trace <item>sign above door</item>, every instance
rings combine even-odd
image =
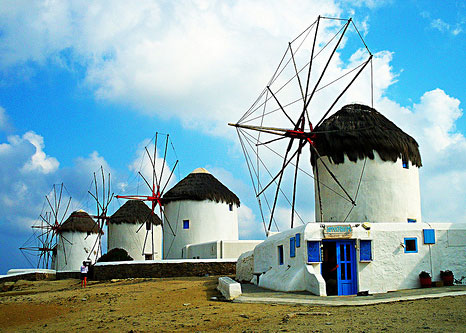
[[[352,236],[352,227],[349,225],[326,225],[324,228],[323,232],[324,238],[329,239],[342,239],[351,238]]]

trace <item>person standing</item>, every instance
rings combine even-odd
[[[84,261],[83,260],[83,265],[81,267],[81,287],[85,286],[84,287],[85,289],[87,282],[87,275],[89,267],[88,267],[86,262]]]

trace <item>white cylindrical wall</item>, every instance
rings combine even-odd
[[[352,206],[343,190],[337,184],[325,168],[321,160],[317,161],[318,172],[320,181],[320,194],[322,205],[322,216],[320,210],[317,182],[315,180],[315,203],[316,221],[331,222],[347,222],[407,222],[408,218],[421,222],[421,212],[419,178],[418,168],[410,163],[408,168],[403,168],[401,158],[394,162],[381,160],[378,154],[374,151],[374,159],[359,160],[351,163],[345,154],[344,164],[332,164],[327,156],[322,157],[325,163],[333,173],[342,186],[354,200],[357,192],[356,205],[351,211]],[[314,167],[314,175],[317,180],[316,167]]]
[[[145,254],[152,254],[152,232],[146,230],[146,226],[144,225],[132,223],[108,223],[108,233],[107,252],[115,248],[121,248],[127,251],[130,256],[135,260],[145,260]],[[152,225],[153,229],[154,256],[153,259],[162,259],[162,235],[161,226]],[[143,249],[145,238],[146,242],[143,255]]]
[[[174,259],[183,258],[182,249],[189,244],[194,244],[220,240],[238,240],[238,217],[237,213],[238,207],[233,204],[231,212],[229,204],[222,202],[217,202],[209,200],[200,201],[188,200],[172,201],[166,204],[164,208],[166,217],[164,221],[163,240],[164,259]],[[189,229],[183,229],[183,220],[189,220]],[[175,237],[167,223],[169,222],[176,236]]]
[[[65,231],[58,235],[57,254],[55,261],[55,266],[57,271],[79,270],[83,262],[89,259],[93,264],[101,255],[101,254],[98,248],[97,240],[98,234],[94,233],[81,232],[73,231]]]

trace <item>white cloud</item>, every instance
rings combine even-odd
[[[0,130],[2,130],[6,128],[7,126],[7,117],[6,112],[4,108],[0,106]]]
[[[456,129],[455,124],[462,116],[462,111],[459,100],[448,95],[439,88],[424,94],[420,99],[420,103],[413,106],[413,126],[419,143],[424,165],[421,169],[421,196],[423,207],[423,216],[429,221],[466,222],[466,210],[463,199],[466,195],[466,145],[465,135]]]
[[[23,135],[22,140],[26,140],[30,142],[35,148],[35,153],[31,157],[29,161],[23,166],[22,170],[28,172],[33,171],[37,171],[46,174],[56,171],[58,169],[59,163],[56,159],[52,157],[48,157],[43,150],[44,146],[44,142],[43,137],[31,131],[29,131]]]
[[[80,1],[7,4],[0,9],[0,21],[2,25],[0,63],[5,67],[24,64],[30,61],[42,64],[49,60],[71,68],[75,62],[85,67],[85,82],[93,88],[98,98],[131,104],[143,112],[164,117],[178,117],[186,126],[200,128],[208,132],[224,135],[223,127],[227,121],[239,118],[256,92],[260,90],[270,75],[270,69],[274,66],[284,45],[320,14],[338,16],[342,10],[332,1],[264,1],[240,1],[224,3],[206,1],[188,2],[169,2],[162,4],[152,1],[141,1],[129,4],[125,1],[109,1],[88,3]]]
[[[393,0],[344,0],[343,2],[351,6],[359,7],[363,7],[374,8],[385,6],[385,5],[393,3]]]
[[[249,207],[243,204],[238,210],[239,235],[240,239],[264,239],[265,235],[264,227],[260,221]]]
[[[466,139],[463,133],[458,130],[455,125],[463,115],[459,100],[448,95],[440,88],[424,93],[419,102],[407,107],[403,107],[391,100],[384,98],[377,103],[376,108],[406,132],[415,138],[419,144],[423,165],[420,171],[422,213],[424,221],[466,222],[466,211],[462,200],[466,195],[466,171],[464,167],[466,163]]]
[[[149,1],[140,1],[129,4],[124,1],[85,2],[81,1],[60,2],[52,1],[31,3],[27,1],[5,2],[0,8],[1,49],[0,54],[1,70],[33,62],[44,65],[47,61],[72,68],[76,63],[85,69],[84,82],[90,86],[97,97],[134,106],[143,112],[161,117],[176,117],[186,126],[222,136],[234,136],[234,131],[224,131],[225,122],[237,120],[268,80],[290,38],[304,29],[318,14],[337,16],[342,13],[341,6],[332,1],[261,1],[251,2],[242,0],[228,3],[207,1],[162,3]],[[381,51],[374,55],[374,91],[375,107],[385,114],[419,141],[425,165],[422,169],[423,188],[424,216],[440,216],[431,206],[447,178],[443,175],[454,176],[459,185],[450,187],[458,198],[465,197],[463,174],[465,150],[464,135],[455,129],[455,124],[462,115],[459,101],[438,89],[425,93],[417,104],[404,107],[386,97],[386,89],[403,77],[391,67],[393,52]],[[31,132],[26,135],[9,137],[9,143],[0,144],[0,159],[9,166],[0,166],[3,175],[17,175],[10,170],[22,170],[25,177],[34,172],[47,180],[60,171],[58,160],[45,154],[43,138]],[[367,103],[368,79],[366,74],[340,103],[359,101]],[[463,25],[432,18],[429,13],[423,11],[422,16],[432,22],[431,28],[455,34],[461,33]],[[337,65],[331,74],[337,76],[345,71],[351,63],[361,58],[361,53],[355,52],[347,62],[340,53],[336,55]],[[86,170],[99,164],[99,155],[93,155],[87,160],[76,160]],[[465,213],[459,207],[445,215],[454,220],[460,219]],[[369,0],[353,2],[354,5],[375,6],[381,3]],[[5,111],[0,108],[0,128],[5,125]],[[367,32],[369,19],[365,17],[361,27],[363,32]],[[24,187],[19,184],[15,187],[7,182],[14,194]],[[150,169],[147,163],[142,172],[150,179]],[[140,166],[133,163],[130,170],[138,171]],[[250,214],[244,209],[244,219],[252,218]],[[325,90],[334,93],[341,85]],[[127,183],[120,181],[120,188],[124,189]],[[30,190],[31,184],[24,180],[25,186]]]
[[[456,131],[455,123],[462,115],[462,111],[459,107],[460,103],[458,99],[448,96],[442,89],[435,89],[435,90],[427,92],[421,97],[420,103],[414,106],[414,112],[419,123],[423,125],[422,129],[423,133],[422,139],[432,148],[434,153],[438,153],[447,149],[455,145],[466,145],[465,137],[460,133]]]
[[[430,20],[430,27],[443,33],[450,33],[454,36],[456,36],[461,33],[463,32],[463,25],[464,25],[466,21],[463,19],[455,24],[454,23],[450,24],[439,18],[432,18],[432,15],[428,12],[424,11],[420,13],[421,17]]]
[[[452,30],[452,34],[456,36],[457,35],[461,33],[462,31],[463,33],[463,28],[459,26],[456,27],[456,28]]]
[[[28,227],[16,222],[23,221],[37,218],[40,212],[42,203],[44,199],[43,195],[47,192],[52,181],[53,174],[56,170],[54,163],[58,166],[58,162],[53,158],[47,157],[43,151],[43,138],[32,132],[28,132],[21,137],[16,135],[7,137],[7,143],[0,143],[0,211],[6,212],[3,219],[11,223],[4,226],[13,229],[22,229]]]
[[[30,131],[21,136],[15,135],[7,137],[7,142],[0,144],[0,211],[6,212],[2,219],[2,227],[12,230],[18,230],[23,232],[30,229],[31,221],[37,221],[45,205],[48,210],[45,198],[54,184],[65,183],[64,197],[66,191],[73,199],[67,215],[72,211],[82,208],[92,213],[96,205],[87,193],[93,177],[93,172],[99,172],[101,164],[107,173],[112,171],[105,159],[96,152],[91,153],[88,157],[78,157],[73,166],[60,169],[58,159],[46,155],[44,149],[45,145],[43,136]]]
[[[442,20],[438,18],[431,21],[431,27],[440,31],[440,32],[444,32],[450,30],[450,25]]]
[[[97,151],[93,151],[88,157],[80,157],[76,158],[75,163],[76,168],[82,172],[86,173],[99,172],[101,167],[108,173],[114,171],[110,167],[102,155],[101,157]]]

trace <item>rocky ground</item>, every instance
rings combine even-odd
[[[318,307],[254,304],[238,304],[211,300],[212,296],[220,296],[215,289],[217,281],[216,277],[196,278],[144,279],[121,280],[110,282],[91,282],[86,289],[81,289],[79,280],[40,281],[33,282],[19,281],[13,285],[4,286],[4,290],[12,290],[0,292],[0,331],[99,331],[143,332],[148,331],[239,331],[243,332],[260,331],[355,332],[403,331],[444,332],[466,332],[466,296],[448,297],[433,299],[401,302],[371,306],[349,307]]]

